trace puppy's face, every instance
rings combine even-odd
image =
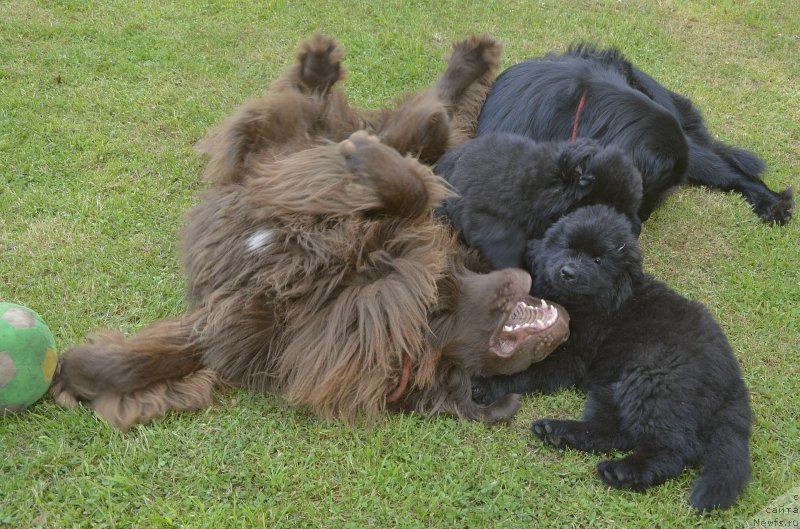
[[[606,206],[598,205],[579,209],[563,217],[546,231],[544,239],[535,241],[529,247],[529,256],[536,272],[535,292],[563,304],[569,311],[578,306],[590,306],[607,311],[614,311],[630,296],[634,280],[641,275],[642,259],[637,240],[632,231],[630,223],[623,215]]]
[[[639,230],[639,222],[636,214],[641,204],[643,189],[641,175],[634,165],[632,159],[616,146],[602,146],[597,142],[588,138],[581,138],[573,142],[564,142],[560,144],[559,167],[565,193],[571,198],[573,205],[572,210],[585,206],[603,204],[610,206],[622,213],[634,224],[633,229],[636,234]]]

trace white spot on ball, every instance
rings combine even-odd
[[[35,319],[32,313],[24,309],[17,307],[11,307],[3,314],[2,319],[6,321],[13,326],[17,328],[31,328],[35,326]]]

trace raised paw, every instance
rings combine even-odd
[[[415,161],[402,156],[394,149],[380,142],[378,138],[363,131],[358,131],[339,144],[339,152],[344,156],[348,168],[359,183],[372,189],[380,204],[374,211],[402,217],[414,218],[424,213],[430,213],[429,195],[424,179],[425,168]]]
[[[359,130],[351,134],[349,138],[339,143],[339,152],[343,155],[347,157],[355,155],[359,148],[373,144],[380,143],[380,140],[375,136],[363,130]]]
[[[540,419],[532,424],[531,429],[534,434],[545,443],[561,448],[572,447],[576,447],[575,428],[578,421],[568,421],[552,419]]]
[[[461,41],[455,43],[450,57],[448,61],[449,65],[463,65],[464,67],[471,68],[474,77],[478,77],[487,71],[498,67],[502,53],[502,45],[488,35],[472,35],[468,39]]]
[[[478,36],[474,35],[467,39],[453,44],[453,50],[448,60],[448,67],[439,82],[439,95],[447,102],[454,103],[467,89],[471,84],[477,81],[490,82],[499,66],[503,46],[487,35]]]
[[[318,33],[301,43],[301,48],[297,56],[299,68],[298,78],[303,88],[315,93],[324,94],[338,81],[344,77],[344,70],[340,63],[345,51],[336,39]]]

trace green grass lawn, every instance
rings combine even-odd
[[[185,306],[178,243],[186,209],[198,201],[202,163],[193,147],[211,126],[251,95],[259,94],[293,59],[298,41],[318,29],[339,37],[348,50],[346,91],[354,104],[370,107],[388,104],[400,93],[429,85],[442,69],[451,41],[484,31],[505,42],[505,65],[586,39],[620,47],[628,57],[667,86],[695,100],[716,137],[759,153],[770,167],[764,178],[773,188],[800,187],[800,10],[794,0],[709,1],[483,2],[440,0],[425,2],[165,2],[0,0],[0,300],[29,305],[48,321],[61,351],[100,327],[131,332],[156,319],[180,313]],[[593,475],[600,456],[546,448],[526,430],[533,418],[578,416],[584,397],[573,390],[526,398],[518,420],[509,429],[412,416],[390,416],[371,427],[324,422],[273,397],[233,390],[221,392],[208,410],[169,417],[122,435],[86,409],[61,410],[47,398],[20,415],[0,418],[0,527],[637,527],[736,527],[781,516],[762,511],[774,499],[794,489],[794,509],[800,488],[800,219],[781,229],[761,224],[739,196],[689,187],[676,192],[643,228],[646,268],[685,294],[706,303],[723,325],[742,365],[756,415],[752,445],[755,476],[743,497],[731,510],[700,517],[690,511],[688,497],[695,470],[642,494],[608,489]]]

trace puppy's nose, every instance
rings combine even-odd
[[[567,281],[571,281],[571,280],[575,279],[575,271],[573,267],[569,265],[566,265],[561,268],[560,272],[561,278]]]

